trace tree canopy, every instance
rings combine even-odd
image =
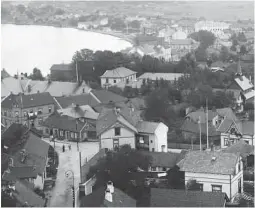
[[[29,75],[29,78],[33,80],[42,80],[40,81],[44,80],[44,78],[42,74],[40,69],[36,68],[34,68],[33,71],[33,73]]]
[[[100,159],[96,165],[91,167],[87,177],[89,178],[95,175],[97,180],[95,186],[96,187],[104,186],[108,181],[112,181],[115,187],[120,188],[118,189],[124,190],[128,187],[130,180],[130,172],[136,172],[138,167],[144,170],[147,170],[151,162],[151,157],[143,155],[142,153],[135,149],[133,149],[128,145],[122,145],[118,151],[109,151],[104,159]]]
[[[214,44],[214,42],[216,38],[214,34],[208,31],[203,30],[199,30],[201,31],[195,32],[193,33],[188,36],[196,41],[200,42],[200,45],[204,47],[205,49]]]

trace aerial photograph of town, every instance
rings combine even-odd
[[[254,147],[255,143],[254,122],[254,1],[241,1],[143,0],[118,0],[106,1],[92,0],[42,1],[38,0],[22,1],[11,1],[1,0],[1,207],[254,207]]]

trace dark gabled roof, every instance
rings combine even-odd
[[[150,198],[150,206],[153,207],[224,207],[226,199],[226,195],[225,193],[217,192],[213,192],[191,191],[182,190],[170,189],[165,189],[153,188],[151,189]]]
[[[2,176],[2,180],[7,181],[16,181],[18,179],[22,179],[35,178],[37,177],[37,173],[34,168],[33,166],[25,166],[21,167],[10,167],[8,172],[4,172],[4,174]]]
[[[181,127],[181,129],[182,131],[196,134],[199,134],[200,130],[199,129],[199,124],[192,121],[187,120],[186,119]],[[208,126],[208,135],[211,137],[217,136],[220,134],[215,130],[217,129],[213,126]],[[201,123],[201,132],[202,134],[206,134],[207,133],[206,130],[206,125],[205,123]]]
[[[27,155],[24,161],[25,162],[21,162],[21,156],[19,151],[15,153],[14,158],[14,166],[23,166],[21,167],[28,166],[34,166],[35,170],[34,170],[36,173],[41,175],[44,171],[46,166],[48,156],[49,144],[32,134],[30,136],[23,147],[21,148],[24,149],[26,151]],[[17,165],[16,161],[20,161]]]
[[[114,187],[114,192],[112,195],[113,201],[111,202],[105,200],[105,187],[101,187],[94,191],[90,194],[82,198],[81,203],[81,207],[136,207],[136,201],[120,190]]]
[[[24,183],[18,180],[17,180],[15,184],[15,191],[13,194],[16,199],[23,205],[25,205],[26,202],[29,206],[34,207],[44,207],[46,201],[39,196],[30,188]]]
[[[110,91],[104,90],[92,90],[91,92],[99,101],[100,99],[100,102],[104,104],[108,104],[109,102],[118,103],[123,102],[128,100],[127,98],[114,93]]]
[[[235,126],[241,134],[246,135],[254,136],[254,121],[247,121],[243,120],[241,121],[237,121],[235,122],[234,120],[224,119],[223,121],[218,128],[217,131],[224,133],[228,130],[229,130],[231,126]]]
[[[158,127],[160,123],[158,122],[143,121],[139,121],[136,126],[136,127],[138,131],[138,132],[143,133],[149,133],[153,134],[156,130]]]
[[[79,132],[83,129],[85,125],[88,125],[89,127],[90,128],[85,130],[95,131],[95,126],[89,123],[87,124],[80,121],[76,119],[65,115],[61,116],[60,114],[56,113],[55,113],[51,115],[44,121],[43,125],[47,127],[52,128],[52,127],[64,130],[75,132]]]
[[[10,127],[3,132],[1,136],[2,144],[2,145],[6,145],[8,147],[15,144],[19,141],[21,136],[25,134],[29,129],[25,126],[21,124],[13,123]]]
[[[99,115],[96,126],[97,135],[99,135],[101,134],[110,128],[113,124],[118,123],[122,124],[123,125],[131,130],[135,132],[137,132],[136,125],[138,122],[140,118],[140,115],[136,114],[138,113],[134,111],[134,112],[129,111],[127,107],[123,106],[120,108],[120,112],[116,112],[114,109],[110,108],[103,108],[100,114]]]
[[[54,104],[54,102],[53,98],[48,91],[43,93],[38,93],[27,95],[21,94],[21,93],[17,95],[11,94],[5,99],[3,100],[1,104],[2,108],[12,108],[14,104],[18,106],[18,108],[28,108],[32,107],[41,106],[52,104]]]
[[[83,105],[90,105],[91,107],[96,106],[100,103],[90,94],[80,94],[82,95],[78,95],[63,97],[57,97],[55,98],[57,102],[56,102],[58,107],[59,105],[63,108],[65,108],[69,107],[73,104],[82,106]]]
[[[9,73],[4,69],[2,69],[1,74],[1,79],[8,78],[6,77],[10,77]]]
[[[173,168],[179,161],[185,157],[185,152],[180,153],[162,152],[156,152],[142,151],[141,150],[142,154],[150,156],[152,158],[151,165],[149,166],[154,167],[160,167]]]
[[[233,174],[235,170],[236,165],[238,161],[239,155],[237,154],[221,152],[211,151],[191,151],[187,153],[186,153],[185,157],[177,164],[180,168],[180,171],[190,172],[194,173],[221,174],[226,175]]]
[[[241,140],[238,142],[237,142],[234,144],[230,146],[223,150],[224,152],[229,153],[237,153],[239,154],[244,158],[250,155],[254,155],[254,147],[248,144]]]
[[[71,71],[72,70],[70,64],[55,64],[51,66],[50,71],[56,70],[57,71]]]

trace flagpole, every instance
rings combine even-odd
[[[207,135],[207,149],[209,149],[209,144],[208,131],[208,100],[206,97],[206,129],[207,133],[206,131]]]
[[[201,138],[201,124],[200,115],[199,118],[199,122],[198,120],[199,124],[199,128],[200,140],[200,151],[202,151]]]

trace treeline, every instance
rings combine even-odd
[[[146,55],[142,57],[142,58],[132,54],[133,55],[126,54],[119,52],[113,52],[105,50],[106,51],[98,51],[94,52],[88,49],[83,49],[76,52],[73,57],[71,65],[73,70],[73,79],[77,78],[76,77],[76,66],[77,68],[81,79],[86,80],[93,80],[98,82],[100,81],[100,77],[106,70],[110,70],[114,69],[118,67],[125,67],[137,72],[137,77],[146,72],[153,72],[158,73],[162,72],[171,73],[191,73],[193,69],[189,67],[190,63],[195,68],[195,60],[187,60],[184,59],[177,64],[167,61],[163,59],[159,59]],[[93,65],[90,64],[93,63]]]

